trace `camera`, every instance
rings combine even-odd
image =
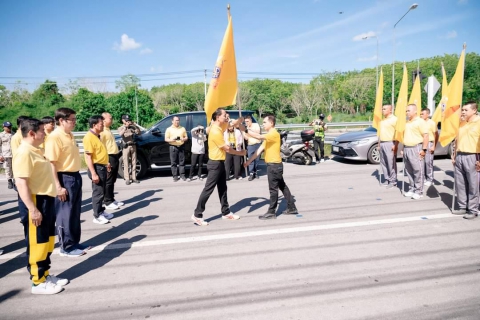
[[[180,140],[181,139],[179,135],[178,137],[177,135],[176,140]]]

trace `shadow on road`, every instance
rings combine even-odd
[[[1,295],[0,296],[0,303],[1,303],[6,300],[15,296],[22,291],[20,290],[16,289],[18,290],[11,290]]]

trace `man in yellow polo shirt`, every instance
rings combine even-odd
[[[23,138],[22,135],[21,129],[21,125],[24,120],[29,119],[29,117],[27,116],[19,116],[17,119],[17,128],[18,128],[16,132],[12,137],[11,142],[12,158],[12,162],[17,150],[21,143]]]
[[[478,108],[478,104],[474,102],[469,102],[462,107],[461,113],[463,121],[460,125],[457,139],[455,156],[453,160],[454,164],[454,172],[457,200],[459,206],[459,210],[454,210],[452,214],[464,214],[464,219],[473,219],[478,216],[479,196],[479,188],[478,173],[476,169],[476,164],[480,159],[480,117],[477,113]]]
[[[246,154],[246,150],[238,151],[231,147],[224,140],[224,132],[228,126],[228,117],[226,112],[223,108],[219,108],[213,113],[212,118],[213,123],[208,131],[208,144],[209,160],[207,164],[208,175],[204,188],[200,196],[194,213],[191,218],[194,223],[200,226],[205,226],[209,223],[203,219],[203,213],[205,210],[205,205],[216,186],[221,204],[222,219],[229,220],[236,220],[240,218],[239,216],[231,213],[229,207],[227,196],[227,189],[225,165],[226,153],[243,156]]]
[[[100,141],[100,134],[104,128],[103,117],[100,115],[96,115],[89,118],[89,125],[90,129],[83,139],[84,152],[85,156],[85,160],[88,167],[87,175],[92,181],[92,205],[94,218],[92,223],[101,224],[109,223],[109,220],[113,218],[113,214],[109,213],[106,213],[103,204],[106,185],[107,175],[110,171],[110,167],[108,155],[105,145]]]
[[[427,151],[425,157],[425,180],[424,185],[428,187],[433,186],[434,174],[434,164],[433,166],[435,148],[439,137],[437,125],[430,117],[430,109],[424,108],[421,112],[421,117],[426,123],[428,127],[429,141]]]
[[[172,118],[172,126],[166,129],[165,136],[165,141],[169,143],[169,149],[171,165],[172,174],[174,182],[179,181],[179,175],[182,180],[186,181],[185,170],[184,144],[188,139],[187,133],[184,127],[180,126],[180,119],[177,115]]]
[[[57,196],[55,199],[56,221],[57,232],[60,244],[60,255],[70,257],[78,257],[84,254],[89,247],[80,244],[81,232],[81,224],[80,220],[82,201],[82,191],[83,181],[79,172],[81,167],[81,161],[79,149],[72,133],[76,124],[76,112],[69,108],[60,108],[55,111],[55,120],[58,126],[45,141],[45,156],[50,161],[57,192]]]
[[[424,158],[427,151],[429,137],[428,134],[428,127],[425,121],[417,116],[417,106],[414,104],[409,104],[406,109],[406,113],[408,121],[405,125],[404,138],[404,145],[403,156],[406,170],[409,181],[409,191],[403,194],[407,197],[417,200],[423,196],[424,176]]]
[[[289,189],[284,180],[283,175],[283,165],[280,153],[281,140],[278,132],[275,128],[276,116],[271,115],[264,117],[263,122],[264,130],[268,132],[263,135],[255,133],[250,133],[251,136],[264,141],[253,157],[249,158],[247,162],[243,165],[246,167],[265,150],[265,161],[267,165],[267,172],[270,194],[270,205],[268,211],[263,215],[259,216],[259,219],[263,220],[276,219],[276,210],[278,203],[278,188],[282,191],[284,197],[287,201],[287,209],[281,214],[297,214],[298,212]]]
[[[394,140],[395,134],[395,128],[397,121],[397,117],[392,114],[392,105],[383,105],[382,110],[384,118],[380,123],[379,147],[380,153],[380,163],[384,177],[384,182],[382,185],[389,189],[395,187],[397,182],[397,173],[396,158],[398,142]]]
[[[16,157],[13,163],[13,168],[19,195],[19,212],[24,231],[27,247],[27,268],[31,276],[32,283],[31,294],[55,294],[63,290],[63,286],[68,283],[68,279],[61,279],[49,274],[51,262],[50,257],[54,248],[55,232],[55,210],[54,199],[56,195],[55,183],[49,161],[43,156],[43,152],[38,148],[44,140],[45,134],[42,122],[36,119],[22,120],[22,133],[23,139],[16,151]]]
[[[124,205],[124,203],[115,200],[114,195],[114,186],[117,179],[119,167],[119,150],[114,137],[112,133],[110,128],[113,123],[113,119],[111,114],[105,111],[102,115],[104,119],[104,130],[100,134],[101,140],[104,144],[108,153],[109,161],[111,167],[111,171],[109,175],[107,175],[106,187],[105,192],[104,203],[107,209],[114,210],[119,209],[119,207]]]

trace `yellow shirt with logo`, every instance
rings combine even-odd
[[[397,117],[393,115],[389,115],[387,118],[383,119],[380,123],[380,141],[392,141],[394,140],[395,132],[395,128],[397,121]]]
[[[173,125],[168,128],[167,129],[165,133],[165,138],[168,139],[175,139],[178,137],[183,138],[187,137],[186,129],[183,126],[175,127]],[[174,142],[169,142],[170,145],[175,146],[180,146],[184,144],[184,141],[180,140],[179,141],[175,140]]]
[[[431,119],[426,120],[426,121],[428,128],[429,140],[430,142],[434,142],[435,140],[435,133],[438,131],[437,124]]]
[[[23,137],[20,128],[19,128],[13,136],[12,136],[10,144],[11,145],[12,157],[15,157],[16,152],[20,145],[23,139]]]
[[[226,151],[221,148],[225,145],[223,130],[219,125],[213,124],[211,127],[208,137],[208,142],[209,160],[225,160],[226,156]]]
[[[53,197],[57,195],[52,169],[49,161],[43,156],[43,152],[39,149],[23,141],[18,148],[16,154],[16,158],[13,162],[13,173],[16,178],[24,178],[28,179],[27,184],[32,194],[37,195],[47,195]]]
[[[404,137],[404,145],[408,147],[412,147],[417,145],[423,142],[423,135],[428,134],[429,130],[426,121],[419,117],[415,117],[415,118],[411,120],[406,122],[405,126]]]
[[[460,124],[458,136],[457,141],[457,151],[461,152],[470,153],[480,153],[480,116],[476,116],[473,120],[469,121],[465,121]]]
[[[104,127],[104,131],[100,133],[100,138],[102,142],[105,146],[109,155],[115,155],[119,153],[119,150],[114,137],[110,129],[111,128]]]
[[[265,140],[263,144],[265,155],[265,163],[281,163],[282,161],[280,154],[280,150],[281,142],[280,135],[276,129],[272,128],[268,133],[264,135]]]
[[[62,127],[57,127],[49,136],[45,141],[45,155],[50,161],[55,162],[55,167],[57,172],[80,172],[81,164],[80,152],[75,140],[73,134],[65,132]]]
[[[85,158],[87,153],[91,154],[92,160],[94,164],[98,164],[107,165],[109,161],[108,154],[105,145],[101,142],[100,138],[90,131],[83,137],[83,143],[85,155]]]

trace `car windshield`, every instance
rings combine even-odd
[[[369,127],[367,128],[363,131],[376,132],[378,131],[373,127]]]

